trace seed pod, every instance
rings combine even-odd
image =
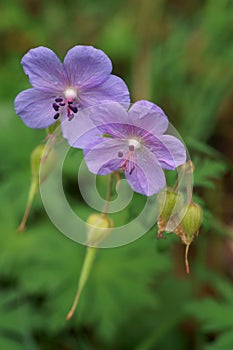
[[[190,270],[189,267],[188,256],[190,244],[191,244],[193,240],[195,235],[198,234],[199,229],[201,225],[202,219],[202,210],[200,206],[198,204],[191,202],[188,207],[180,224],[176,231],[176,234],[181,238],[182,242],[186,245],[185,254],[185,261],[186,271],[188,275]]]
[[[111,232],[114,226],[113,220],[105,214],[91,214],[88,218],[86,222],[87,230],[87,245],[94,246],[95,246],[106,238]]]
[[[160,211],[160,216],[164,225],[168,222],[176,205],[181,204],[181,198],[180,194],[177,193],[172,190],[166,190],[160,198],[160,205],[159,203]]]
[[[200,206],[198,204],[191,202],[188,207],[186,212],[181,222],[182,227],[187,237],[187,240],[191,242],[195,234],[198,234],[199,229],[201,225],[202,219],[202,210]]]
[[[180,194],[171,189],[167,189],[167,190],[161,193],[159,197],[159,210],[158,229],[158,233],[157,238],[161,238],[162,236],[162,232],[166,230],[166,226],[169,220],[173,214],[175,208],[179,207],[182,203],[182,198]]]

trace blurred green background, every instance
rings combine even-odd
[[[0,349],[9,350],[90,350],[94,349],[177,350],[233,350],[233,243],[232,239],[233,225],[232,209],[233,205],[232,148],[233,143],[232,90],[233,29],[232,25],[233,5],[232,0],[98,0],[1,0],[0,5],[0,181],[1,206],[0,211]],[[77,44],[92,45],[103,50],[111,58],[114,67],[113,72],[125,80],[131,92],[132,100],[149,99],[162,107],[186,143],[195,166],[195,200],[204,208],[204,220],[199,236],[191,247],[190,258],[191,276],[185,274],[183,261],[184,247],[174,234],[167,235],[166,240],[157,241],[155,230],[132,244],[120,248],[101,250],[98,254],[90,278],[81,298],[79,307],[73,319],[68,322],[64,319],[74,297],[78,278],[86,248],[69,240],[59,233],[49,220],[44,210],[39,195],[34,203],[26,231],[22,236],[15,232],[24,211],[30,179],[29,159],[31,151],[44,137],[44,131],[28,129],[15,114],[13,104],[16,93],[30,86],[20,64],[21,57],[31,48],[43,45],[54,50],[62,59],[68,49]],[[72,199],[73,206],[85,216],[85,207],[76,202],[74,193],[75,171],[69,163],[65,171],[65,186]]]

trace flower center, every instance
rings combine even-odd
[[[55,98],[54,102],[53,102],[52,106],[56,113],[55,112],[54,118],[55,120],[59,118],[62,114],[66,113],[67,116],[69,121],[73,119],[74,115],[78,112],[78,108],[79,106],[77,103],[77,91],[74,89],[69,87],[64,91],[63,95],[64,97],[59,96]]]
[[[65,98],[69,101],[70,100],[76,99],[77,97],[77,91],[74,89],[69,87],[69,88],[66,89],[64,93]]]
[[[128,144],[129,144],[129,148],[133,148],[133,150],[136,149],[140,148],[140,142],[135,139],[129,139]],[[134,147],[131,147],[132,146]]]

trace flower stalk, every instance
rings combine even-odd
[[[71,319],[76,309],[83,289],[88,279],[97,251],[97,248],[93,247],[87,247],[85,258],[82,268],[78,284],[77,292],[72,306],[70,310],[67,315],[66,319],[69,320]]]
[[[107,216],[108,209],[112,194],[113,178],[114,173],[110,174],[107,192],[104,206],[102,212],[99,214],[91,214],[87,220],[87,244],[90,244],[87,248],[86,253],[81,272],[79,279],[77,291],[71,308],[66,317],[67,321],[71,319],[78,305],[79,300],[83,289],[87,281],[91,271],[98,248],[91,245],[97,245],[109,235],[113,227],[113,223],[112,219]]]
[[[26,225],[27,220],[31,210],[32,204],[36,195],[38,191],[38,181],[37,177],[33,176],[31,180],[28,196],[26,207],[23,217],[20,224],[17,229],[17,232],[24,232]]]
[[[189,247],[190,247],[190,243],[188,243],[187,245],[186,243],[185,254],[185,261],[186,273],[189,274],[190,272],[188,257]]]

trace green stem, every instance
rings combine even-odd
[[[79,280],[77,290],[73,304],[70,310],[67,315],[66,319],[69,320],[71,319],[76,309],[83,289],[88,279],[97,251],[97,248],[93,247],[87,247],[86,253]],[[101,215],[106,215],[108,211],[109,205],[110,200],[112,195],[113,175],[114,174],[110,174],[109,182],[106,197],[104,206]]]
[[[20,224],[18,228],[17,229],[18,232],[22,232],[25,230],[25,226],[30,212],[33,201],[38,190],[38,177],[36,176],[34,176],[31,181],[31,183],[28,196],[26,208],[22,219]]]
[[[97,252],[97,248],[89,247],[88,247],[86,251],[85,259],[82,267],[81,274],[79,280],[77,292],[72,306],[70,310],[67,315],[66,319],[69,320],[71,319],[78,304],[81,293],[86,283],[90,273],[94,260],[95,257]]]
[[[105,203],[101,214],[104,215],[106,215],[108,211],[109,207],[109,203],[112,196],[112,191],[113,179],[114,177],[112,172],[110,175],[108,186],[107,192],[105,200]]]

